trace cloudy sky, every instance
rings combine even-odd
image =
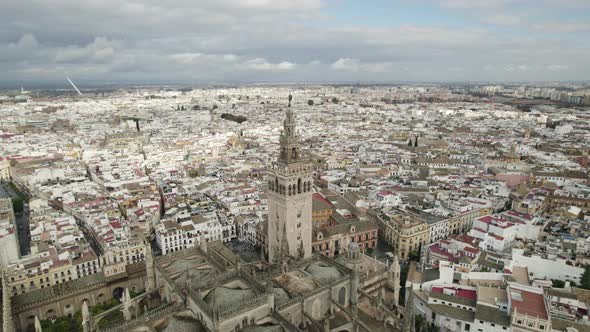
[[[130,83],[156,84],[161,83],[312,82],[489,81],[551,81],[588,80],[590,71],[590,0],[213,0],[0,0],[0,84],[18,86],[35,82],[64,82],[65,75],[83,84]]]

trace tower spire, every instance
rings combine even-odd
[[[92,331],[92,317],[89,310],[88,303],[85,299],[82,305],[82,315],[83,323],[82,321],[83,332],[88,332]]]
[[[311,256],[312,232],[312,168],[309,157],[303,157],[300,139],[296,132],[296,126],[294,114],[291,106],[292,96],[289,96],[289,106],[286,111],[283,123],[283,130],[279,138],[280,146],[278,162],[273,166],[268,183],[268,225],[267,230],[268,248],[268,258],[269,264],[280,264],[286,256],[304,258]]]
[[[156,288],[155,283],[154,261],[153,254],[151,246],[151,235],[153,226],[151,222],[148,222],[148,226],[146,234],[145,245],[145,251],[146,273],[146,282],[145,289],[146,287],[146,292],[150,292]]]
[[[360,250],[359,246],[357,242],[350,242],[349,247],[348,257],[349,261],[352,265],[351,281],[350,296],[350,305],[352,313],[356,318],[358,315],[359,293],[359,272]]]
[[[5,272],[1,276],[2,288],[2,292],[3,318],[2,316],[3,322],[3,332],[15,332],[14,323],[12,318],[11,295],[6,278]]]
[[[399,306],[399,294],[401,286],[400,285],[400,268],[399,261],[397,255],[395,255],[393,261],[390,266],[388,279],[389,287],[393,292],[393,300],[392,306]]]
[[[413,287],[411,286],[405,289],[409,293],[405,305],[405,314],[402,328],[402,332],[415,332],[415,317],[414,313],[413,292]]]
[[[301,145],[300,138],[296,131],[296,124],[294,114],[291,107],[292,96],[290,94],[288,107],[285,113],[285,118],[283,124],[283,130],[280,137],[280,149],[279,164],[286,165],[298,162],[303,160],[301,152]]]
[[[35,332],[42,332],[42,327],[39,319],[37,315],[35,315],[34,328]]]

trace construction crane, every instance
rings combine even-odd
[[[75,84],[72,81],[69,77],[66,77],[66,78],[68,81],[77,92],[79,95],[83,95],[82,94]]]

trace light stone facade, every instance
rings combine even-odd
[[[268,252],[269,262],[273,264],[281,261],[288,256],[300,258],[308,258],[312,254],[312,167],[309,157],[301,151],[300,137],[296,133],[295,119],[290,107],[286,113],[283,131],[280,138],[280,154],[277,162],[273,167],[268,184],[269,189],[268,194]]]

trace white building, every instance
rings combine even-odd
[[[195,246],[195,240],[197,237],[195,236],[194,227],[190,224],[183,226],[174,220],[167,220],[157,225],[155,234],[157,243],[161,250],[163,255],[180,250]]]
[[[9,180],[10,178],[10,161],[7,159],[2,160],[2,158],[0,158],[0,180]]]
[[[545,279],[570,280],[579,284],[584,270],[585,269],[566,264],[566,260],[555,257],[555,260],[547,259],[541,257],[537,255],[525,256],[524,253],[524,249],[512,249],[512,260],[510,263],[510,269],[515,266],[527,267],[532,279]]]
[[[5,266],[19,259],[20,255],[20,251],[16,227],[15,224],[15,218],[13,210],[12,202],[10,198],[0,199],[0,265]]]

